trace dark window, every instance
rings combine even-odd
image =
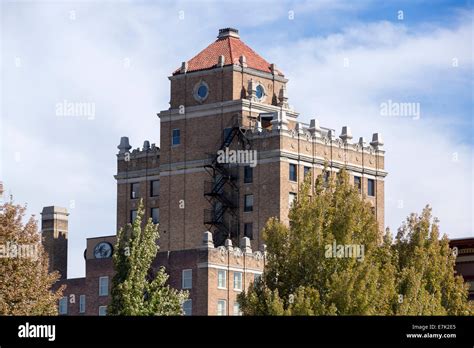
[[[304,177],[307,177],[305,176],[311,173],[311,168],[306,166],[304,166]]]
[[[154,224],[158,224],[159,222],[159,208],[151,208],[151,215],[152,221]]]
[[[253,211],[253,204],[254,199],[253,194],[248,194],[244,196],[244,212],[249,212]]]
[[[297,181],[297,166],[294,164],[289,164],[289,179],[292,181]]]
[[[260,119],[262,124],[262,128],[266,128],[267,129],[271,127],[271,122],[273,119],[273,117],[264,116],[260,116]]]
[[[158,180],[153,180],[155,181],[151,181],[151,191],[150,195],[153,197],[158,196],[159,194],[160,185],[160,181]]]
[[[130,223],[134,223],[132,222],[136,219],[137,215],[137,210],[131,210],[130,213]]]
[[[214,204],[214,220],[217,222],[222,223],[223,221],[223,207],[221,202],[217,201]]]
[[[368,196],[375,196],[375,181],[372,179],[368,179]]]
[[[138,198],[140,193],[139,191],[140,185],[139,183],[132,183],[130,187],[131,189],[131,193],[130,198],[133,199]]]
[[[249,166],[245,166],[244,169],[244,183],[252,183],[253,179],[253,168]]]
[[[232,128],[225,128],[223,131],[224,140],[227,144],[228,141],[230,141],[230,135],[232,131]]]
[[[357,188],[360,193],[361,191],[361,177],[357,176],[354,176],[354,184],[356,188]]]
[[[173,129],[172,134],[172,145],[179,145],[180,143],[180,129]]]
[[[245,223],[244,226],[244,237],[247,237],[251,239],[252,241],[253,237],[253,223]]]

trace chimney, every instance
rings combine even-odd
[[[224,29],[219,29],[218,39],[223,39],[229,37],[233,37],[239,39],[240,39],[239,32],[237,29],[233,28],[222,28]]]
[[[49,272],[58,271],[60,274],[60,279],[67,279],[68,235],[68,213],[66,208],[55,206],[43,207],[41,214],[42,215],[41,224],[42,240],[43,246],[49,257]]]

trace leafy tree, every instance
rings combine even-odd
[[[336,177],[332,177],[327,184],[322,175],[318,176],[312,196],[309,179],[302,185],[296,201],[289,214],[289,227],[274,218],[270,219],[264,229],[264,235],[267,245],[267,261],[263,279],[238,297],[244,315],[382,315],[405,314],[464,314],[470,311],[467,301],[467,292],[460,277],[455,277],[453,271],[454,261],[446,239],[438,240],[438,228],[436,224],[430,226],[428,210],[419,218],[413,215],[400,230],[394,244],[389,231],[381,233],[370,205],[352,184],[346,171],[342,169]],[[361,252],[356,255],[348,255],[350,250]]]
[[[58,301],[62,295],[64,287],[52,291],[53,286],[60,277],[58,272],[48,273],[49,265],[48,256],[41,243],[41,235],[38,231],[37,222],[32,215],[26,223],[23,222],[26,206],[15,205],[10,202],[0,206],[0,315],[57,315],[58,309]]]
[[[171,288],[166,284],[168,277],[163,267],[157,270],[153,269],[152,264],[155,259],[159,249],[157,242],[159,237],[158,226],[152,223],[150,218],[142,229],[142,222],[144,214],[143,202],[140,201],[136,219],[130,224],[120,230],[118,234],[113,259],[116,273],[112,281],[112,300],[108,310],[108,315],[182,315],[182,303],[187,297],[187,292],[178,291]]]
[[[455,257],[445,234],[440,240],[438,220],[432,218],[431,208],[427,205],[420,215],[412,214],[408,217],[403,225],[399,228],[393,248],[397,256],[394,263],[397,269],[398,281],[397,287],[400,294],[400,300],[395,312],[402,315],[466,315],[472,313],[472,304],[468,304],[466,300],[469,287],[463,281],[463,277],[454,274]]]

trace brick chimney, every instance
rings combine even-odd
[[[41,223],[42,239],[43,245],[49,256],[49,268],[50,272],[58,270],[61,276],[60,279],[67,279],[68,233],[68,213],[66,208],[54,206],[43,207],[42,214],[42,225]]]

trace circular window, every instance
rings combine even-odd
[[[265,94],[263,86],[259,84],[258,86],[257,84],[256,91],[256,96],[258,99],[262,99]]]
[[[194,93],[194,98],[199,102],[203,102],[208,97],[209,93],[209,88],[206,82],[202,81],[200,81],[200,82],[196,84],[194,90],[193,95]]]
[[[206,86],[204,85],[200,85],[202,86],[199,86],[197,93],[199,97],[203,99],[207,96],[208,90]]]

